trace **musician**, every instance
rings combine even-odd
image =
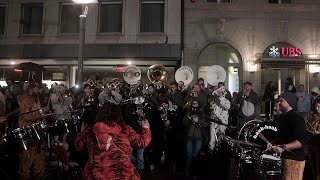
[[[203,78],[199,78],[197,82],[200,86],[201,90],[204,90],[205,89],[205,85],[204,80]]]
[[[214,119],[223,123],[227,125],[229,116],[228,110],[230,109],[231,105],[230,101],[226,98],[225,97],[226,92],[224,88],[224,86],[223,86],[213,92],[216,97],[210,102],[211,116],[210,118]],[[217,142],[216,135],[219,134],[225,134],[226,128],[226,126],[217,124],[218,123],[210,122],[210,137],[209,150],[211,150],[211,151],[215,148],[216,140]]]
[[[201,107],[205,107],[207,103],[207,98],[206,96],[201,89],[201,86],[198,84],[194,84],[196,85],[193,85],[191,92],[185,99],[185,103],[187,103],[191,101],[192,99],[196,98],[200,103]]]
[[[5,88],[5,92],[4,94],[6,102],[6,111],[7,113],[12,112],[20,107],[17,101],[17,96],[22,94],[23,92],[23,91],[22,87],[15,83],[13,79],[9,77],[9,78],[6,79],[6,82],[8,86]],[[17,128],[18,126],[19,117],[17,115],[13,115],[13,116],[8,117],[8,129],[12,130],[13,129]]]
[[[276,153],[281,154],[281,158],[283,159],[283,170],[284,180],[302,180],[305,164],[305,158],[304,147],[306,140],[306,135],[305,130],[306,128],[304,119],[296,112],[294,110],[297,104],[297,99],[294,93],[286,92],[280,95],[279,102],[279,108],[283,113],[282,117],[278,120],[278,132],[279,142],[275,145],[268,143],[268,148]]]
[[[240,106],[238,112],[238,120],[237,127],[239,131],[243,125],[247,122],[256,118],[256,107],[260,102],[260,98],[257,94],[257,93],[253,91],[251,82],[245,82],[243,87],[243,91],[239,94],[241,94],[240,100],[239,98]]]
[[[183,124],[185,129],[186,137],[186,153],[187,153],[185,169],[185,173],[188,177],[189,174],[193,159],[195,159],[198,155],[201,149],[202,145],[202,128],[207,127],[207,123],[203,115],[203,111],[201,109],[201,104],[199,100],[195,98],[191,100],[191,105],[183,120]]]
[[[84,121],[88,124],[92,124],[95,118],[95,112],[98,106],[98,98],[94,95],[93,91],[93,87],[89,84],[85,84],[83,88],[83,93],[79,95],[78,96],[75,102],[75,107],[78,108],[82,108],[84,109],[84,113],[83,113],[81,118],[81,122]]]
[[[190,86],[186,85],[188,86],[185,85],[183,81],[179,81],[178,84],[178,91],[180,91],[183,98],[183,99],[188,95],[191,90]]]
[[[70,106],[72,105],[72,101],[73,101],[72,97],[68,96],[65,94],[66,90],[66,87],[62,84],[55,86],[54,94],[53,92],[50,96],[50,99],[52,106],[54,118],[55,120],[66,119],[70,112]]]
[[[308,130],[313,134],[309,140],[308,141],[308,151],[309,159],[313,173],[314,180],[320,180],[320,100],[318,99],[317,99],[314,104],[314,109],[316,110],[311,117],[310,121],[309,119],[310,125],[309,123]]]
[[[50,101],[51,101],[54,118],[54,120],[59,121],[64,121],[69,118],[70,118],[70,107],[72,104],[73,99],[65,94],[66,90],[66,87],[62,84],[61,84],[54,87],[54,91],[55,92],[50,95]],[[65,170],[68,170],[69,166],[69,159],[67,153],[68,148],[68,144],[66,143],[66,139],[67,133],[63,131],[62,133],[58,128],[54,137],[54,143],[53,145],[56,151],[59,158],[62,162]]]
[[[122,100],[122,95],[118,92],[120,91],[118,87],[116,87],[116,85],[112,83],[109,83],[100,93],[98,99],[99,97],[99,102],[104,101],[108,101],[115,104],[119,104]]]
[[[43,176],[45,167],[45,152],[39,143],[38,146],[29,148],[27,151],[24,151],[19,154],[19,162],[18,179],[24,180],[25,179],[39,179]],[[34,83],[30,83],[26,89],[25,93],[17,97],[18,102],[20,106],[20,113],[24,113],[29,111],[36,110],[41,108],[38,95],[39,89],[38,85]],[[41,116],[41,113],[38,111],[30,113],[23,115],[21,115],[19,119],[19,128],[25,127],[34,123],[36,118]],[[49,108],[43,108],[41,112],[47,112]]]
[[[227,98],[230,102],[232,98],[230,91],[229,90],[225,88],[225,89],[226,94],[224,95],[226,99]],[[218,88],[222,87],[223,85],[225,87],[225,83],[223,82],[219,82],[218,84]]]

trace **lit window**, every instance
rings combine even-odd
[[[114,2],[102,3],[100,6],[100,21],[99,26],[100,24],[99,31],[100,33],[117,32],[122,32],[122,27],[123,5],[122,1],[116,1]]]
[[[165,6],[164,0],[141,0],[140,21],[140,32],[164,32],[164,4]]]
[[[41,3],[29,3],[27,4],[22,4],[22,15],[20,23],[21,23],[22,30],[22,34],[42,34],[43,28],[43,4]]]

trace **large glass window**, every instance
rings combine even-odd
[[[117,32],[122,32],[122,23],[123,5],[122,1],[116,1],[114,2],[102,3],[100,6],[100,25],[99,29],[100,33]]]
[[[60,14],[60,33],[79,33],[79,13],[80,15],[82,10],[81,7],[73,4],[67,3],[63,3],[62,5],[61,3]]]
[[[2,5],[0,5],[0,35],[3,35],[5,33],[5,29],[6,15],[6,6]]]
[[[22,13],[21,20],[22,34],[42,34],[43,28],[43,4],[41,3],[29,3],[27,4],[22,4]]]
[[[236,49],[229,45],[224,43],[215,43],[210,45],[203,49],[199,56],[198,61],[198,75],[199,79],[200,77],[206,80],[207,69],[211,66],[214,65],[219,65],[223,67],[226,72],[227,76],[225,82],[227,87],[230,91],[231,93],[234,92],[239,92],[241,87],[242,78],[242,74],[239,72],[242,72],[242,61],[241,57],[239,53]]]
[[[164,4],[165,6],[164,0],[141,0],[141,4],[140,21],[140,32],[164,32]]]

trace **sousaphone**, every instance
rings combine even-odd
[[[226,72],[222,66],[218,65],[214,65],[210,67],[209,67],[206,74],[206,79],[208,83],[209,84],[213,86],[217,86],[219,82],[224,82],[226,79]]]
[[[155,65],[150,66],[147,72],[148,79],[153,83],[156,83],[160,81],[164,82],[168,77],[168,73],[163,65],[159,64],[155,64]]]
[[[181,67],[176,71],[175,75],[175,79],[178,84],[180,81],[184,82],[184,85],[187,85],[191,83],[193,79],[194,75],[192,70],[191,68],[186,66],[183,66]]]
[[[136,66],[135,65],[131,65],[126,67],[125,67],[123,75],[124,80],[129,84],[132,85],[137,84],[137,83],[141,78],[141,73],[140,69]]]

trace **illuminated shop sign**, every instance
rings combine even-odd
[[[303,56],[302,51],[298,48],[289,43],[283,42],[278,42],[280,43],[275,43],[271,45],[264,51],[264,55],[262,55],[266,58],[303,58]]]

